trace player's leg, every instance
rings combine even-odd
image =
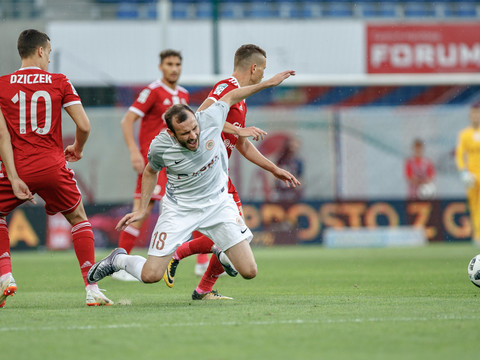
[[[16,198],[7,177],[0,173],[3,176],[0,176],[0,308],[5,306],[5,301],[8,296],[14,295],[17,289],[17,286],[13,277],[12,272],[10,241],[8,229],[6,220],[6,216],[18,206],[24,202]],[[34,192],[34,189],[29,186],[31,191]]]
[[[90,306],[107,305],[111,305],[114,303],[101,292],[96,284],[89,284],[86,278],[88,271],[95,262],[95,256],[94,237],[92,229],[85,212],[80,192],[75,181],[73,171],[65,165],[57,171],[43,175],[41,178],[36,178],[35,182],[38,189],[38,193],[45,202],[45,209],[48,215],[52,215],[59,212],[63,214],[72,227],[71,231],[74,250],[79,264],[82,277],[84,281],[86,293],[86,304]]]
[[[206,271],[202,277],[197,287],[194,291],[192,295],[192,300],[206,300],[229,299],[233,299],[230,297],[224,296],[213,290],[213,288],[218,278],[224,271],[222,266],[216,256],[212,255],[208,267]]]
[[[17,288],[15,281],[12,274],[11,259],[10,246],[10,242],[7,225],[5,217],[0,217],[0,308],[5,306],[5,300],[8,296],[12,296],[16,292]]]
[[[163,169],[158,175],[157,185],[156,185],[147,209],[147,216],[142,220],[129,225],[122,231],[120,233],[118,247],[125,249],[129,255],[133,248],[140,234],[140,230],[145,221],[151,213],[156,200],[160,202],[165,194],[166,183],[167,185],[166,169]],[[139,209],[141,196],[141,192],[142,174],[139,174],[137,178],[135,193],[134,194],[133,207],[132,211],[135,211]]]
[[[209,258],[208,254],[202,253],[201,254],[197,254],[196,259],[196,263],[194,269],[194,274],[197,276],[201,276],[205,273],[208,268],[209,262]]]
[[[472,232],[473,244],[480,246],[480,189],[480,185],[477,181],[474,186],[467,191],[467,197],[469,208],[472,227],[473,233]]]
[[[254,278],[257,274],[257,267],[253,253],[250,246],[249,241],[245,239],[225,251],[226,254],[235,268],[240,274],[243,278],[248,279]]]
[[[107,257],[94,265],[88,274],[87,278],[90,283],[98,281],[111,274],[120,270],[124,270],[141,281],[147,283],[153,283],[161,280],[176,248],[186,241],[191,233],[195,230],[195,225],[202,213],[202,210],[193,210],[180,208],[175,204],[169,203],[169,205],[164,206],[153,231],[148,252],[148,258],[132,255],[128,255],[125,250],[120,248],[116,249]]]
[[[127,228],[120,232],[119,242],[118,247],[125,249],[127,252],[129,254],[133,248],[140,234],[140,230],[142,226],[152,211],[155,201],[151,200],[147,208],[147,216],[143,219],[137,222],[131,224],[127,226]],[[138,210],[140,205],[140,198],[134,198],[132,211]]]

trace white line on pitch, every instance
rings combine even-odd
[[[436,321],[469,320],[480,320],[479,316],[467,316],[445,315],[444,316],[428,317],[411,317],[389,318],[360,318],[326,319],[310,319],[306,320],[300,319],[263,321],[229,322],[214,323],[216,322],[180,323],[162,324],[162,327],[188,327],[211,326],[228,326],[251,325],[271,325],[290,324],[294,325],[311,324],[325,324],[348,323],[362,323],[385,322],[413,322]],[[136,328],[150,327],[150,324],[145,324],[134,323],[130,324],[118,324],[96,325],[74,326],[51,326],[29,327],[4,327],[0,328],[0,332],[23,331],[33,331],[78,330],[90,330],[113,329]]]

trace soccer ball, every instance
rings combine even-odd
[[[478,287],[480,287],[480,254],[474,257],[470,262],[467,270],[469,278],[474,285]]]
[[[426,183],[421,185],[420,185],[417,191],[417,195],[419,199],[423,200],[427,200],[432,199],[435,197],[436,193],[436,188],[434,184],[432,183]]]

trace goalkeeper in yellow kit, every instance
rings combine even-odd
[[[469,119],[472,125],[464,129],[459,134],[456,150],[456,159],[457,167],[460,173],[461,179],[465,184],[467,189],[467,199],[470,212],[470,217],[473,230],[473,240],[475,244],[480,246],[480,104],[477,104],[470,109]]]

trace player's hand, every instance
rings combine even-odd
[[[464,170],[460,172],[460,177],[462,181],[466,186],[468,188],[469,188],[473,187],[477,179],[476,180],[476,176],[467,170]]]
[[[287,187],[291,187],[294,188],[301,185],[300,181],[294,176],[289,172],[281,168],[276,168],[273,174],[277,179],[281,180],[285,183]]]
[[[66,161],[71,162],[75,162],[79,160],[83,157],[83,151],[79,151],[74,144],[72,145],[70,145],[65,148],[64,153]]]
[[[287,70],[273,76],[273,77],[267,80],[268,84],[271,86],[276,86],[280,84],[285,80],[291,76],[295,76],[295,71],[293,70]]]
[[[130,158],[132,166],[132,167],[137,174],[142,174],[144,170],[145,166],[145,162],[143,157],[141,153],[139,151],[135,151],[130,154]]]
[[[25,200],[29,201],[34,204],[36,204],[36,201],[34,200],[34,196],[31,192],[26,184],[19,178],[10,181],[12,186],[13,191],[16,197],[21,200]]]
[[[126,227],[132,223],[140,220],[144,218],[147,212],[135,211],[134,212],[126,214],[117,224],[115,228],[117,231],[121,231],[125,229]]]
[[[252,137],[252,139],[256,141],[261,140],[265,139],[264,138],[267,134],[267,132],[259,128],[252,126],[253,127],[239,128],[238,129],[238,136],[247,137]]]

